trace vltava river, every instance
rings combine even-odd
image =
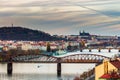
[[[68,64],[62,64],[62,76],[61,78],[57,78],[57,64],[41,63],[13,63],[13,74],[12,76],[8,76],[7,73],[7,64],[0,64],[0,80],[73,80],[73,79],[77,74],[77,76],[81,74],[82,72],[87,71],[93,68],[94,66],[95,68],[95,64],[71,64],[72,63]]]

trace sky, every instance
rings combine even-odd
[[[114,35],[120,36],[120,0],[0,0],[0,27],[7,26],[11,26],[12,22],[14,25],[15,26],[21,26],[32,29],[44,31],[44,32],[49,33],[52,35],[78,35],[79,33],[79,31],[83,31],[83,30],[92,34],[103,35],[109,35],[116,36]]]

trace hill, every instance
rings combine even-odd
[[[26,28],[20,27],[1,27],[0,30],[0,40],[21,40],[36,41],[50,41],[59,40],[63,40],[60,38],[54,37],[49,34],[42,31],[34,30]]]

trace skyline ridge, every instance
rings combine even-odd
[[[36,29],[33,29],[28,27],[15,25],[13,24],[12,24],[8,26],[0,26],[0,29],[5,27],[8,28],[20,28],[31,29],[32,30],[44,32],[49,34],[53,36],[54,35],[58,35],[56,34],[53,34],[53,35],[49,33],[41,30],[39,29],[40,30]],[[79,35],[81,31],[82,34],[83,32],[88,33],[91,35],[95,35],[104,36],[120,36],[118,35],[110,35],[98,34],[93,34],[85,30],[80,30],[79,29],[78,34],[67,34],[70,35]],[[68,36],[66,34],[62,34],[63,35]],[[61,35],[61,34],[58,34],[59,35],[57,36]]]
[[[21,27],[15,27],[11,26],[13,27],[1,27],[0,30],[0,39],[3,40],[18,40],[33,41],[40,41],[38,40],[43,41],[48,41],[63,40],[67,40],[63,38],[54,37],[56,36],[51,36],[50,34],[43,31],[34,30],[29,28]]]

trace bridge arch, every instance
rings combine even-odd
[[[112,58],[108,57],[96,54],[75,54],[62,57],[58,57],[50,56],[43,54],[19,54],[12,57],[12,59],[13,62],[27,62],[42,63],[59,63],[57,62],[66,63],[100,63],[105,59],[110,59]]]
[[[74,55],[70,55],[60,58],[62,59],[61,62],[66,63],[99,63],[103,62],[104,59],[112,59],[110,57],[102,56],[104,55],[92,54],[72,54]]]
[[[43,54],[19,54],[12,57],[12,59],[13,62],[27,62],[40,63],[53,63],[57,62],[57,58],[56,57]]]

